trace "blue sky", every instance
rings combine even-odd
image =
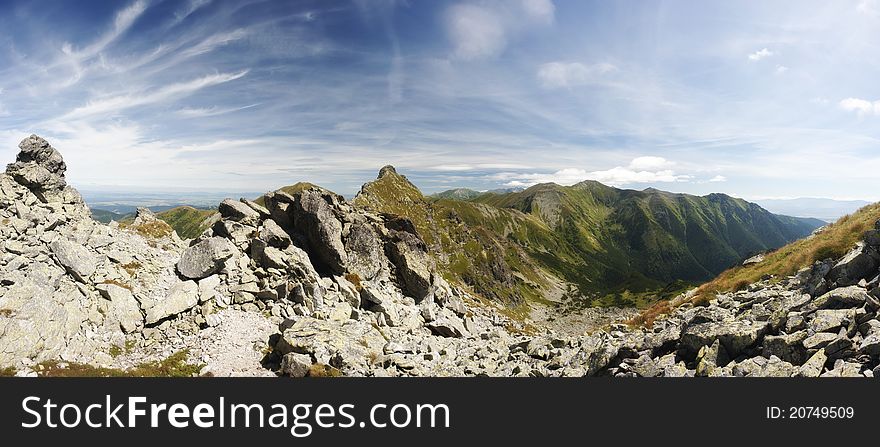
[[[697,193],[722,192],[751,199],[805,196],[880,200],[880,0],[760,2],[501,0],[451,1],[183,1],[138,0],[126,2],[8,2],[0,7],[0,159],[12,161],[18,140],[33,132],[47,137],[66,156],[71,183],[82,188],[262,191],[305,179],[350,196],[384,164],[393,164],[428,193],[459,186],[485,189],[553,181],[567,185],[589,178],[616,186]]]

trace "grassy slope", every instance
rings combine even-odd
[[[112,221],[121,221],[131,216],[130,214],[121,214],[106,210],[92,208],[91,211],[92,218],[97,221],[106,224],[110,223]]]
[[[189,206],[180,206],[156,214],[158,218],[169,224],[177,233],[182,238],[188,239],[197,237],[201,234],[210,226],[210,218],[218,211],[211,209],[200,209]]]
[[[820,260],[838,258],[847,253],[880,218],[880,203],[866,206],[851,215],[845,216],[814,235],[786,245],[766,255],[763,262],[746,266],[739,265],[723,272],[713,279],[701,285],[689,301],[698,304],[705,303],[717,294],[739,290],[766,277],[781,278],[792,275],[802,268],[807,267]],[[639,317],[634,320],[633,324],[650,324],[656,317],[669,311],[671,307],[668,302],[660,302],[648,309]]]
[[[489,194],[479,197],[476,201],[506,208],[513,208],[538,216],[566,239],[580,254],[599,261],[608,267],[606,282],[625,284],[637,290],[680,279],[697,282],[708,279],[751,254],[777,247],[810,233],[815,226],[806,221],[774,215],[753,204],[721,194],[702,197],[651,190],[642,191],[622,190],[589,181],[569,187],[547,184],[537,185],[519,193],[499,195]]]
[[[463,188],[455,188],[457,189],[452,189],[433,194],[429,197],[439,199],[462,200],[466,201],[474,199],[480,196],[482,193],[471,189]]]

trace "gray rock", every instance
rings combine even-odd
[[[642,377],[658,377],[663,373],[658,362],[647,355],[641,355],[631,367],[631,370]],[[671,364],[666,366],[672,366]]]
[[[819,377],[822,372],[827,359],[824,349],[820,349],[807,360],[799,369],[797,375],[805,377]]]
[[[790,363],[798,365],[802,364],[807,358],[807,353],[803,343],[807,336],[807,331],[801,331],[791,334],[776,336],[769,335],[765,336],[763,343],[763,353],[764,357],[775,356]]]
[[[701,323],[687,327],[681,338],[680,343],[692,353],[698,353],[703,346],[710,346],[715,340],[719,340],[731,357],[735,358],[746,348],[754,345],[767,331],[770,325],[766,322],[735,320],[715,323]]]
[[[305,354],[300,354],[293,352],[291,352],[286,354],[282,357],[280,370],[283,375],[291,377],[300,378],[307,376],[311,367],[313,364],[311,357]]]
[[[199,294],[198,285],[193,281],[185,281],[176,284],[169,289],[164,299],[154,304],[154,306],[146,310],[145,324],[149,325],[184,312],[192,308],[198,304]]]
[[[432,263],[425,244],[419,237],[411,233],[399,231],[392,231],[392,240],[387,246],[390,259],[397,269],[398,275],[402,281],[404,292],[419,302],[427,296],[431,288],[431,279]]]
[[[858,353],[864,354],[876,357],[876,356],[880,356],[880,333],[876,332],[863,339],[859,346]]]
[[[121,328],[124,332],[129,333],[135,332],[143,328],[144,323],[144,319],[139,305],[129,289],[113,284],[100,284],[96,286],[102,296],[111,301],[110,316],[119,322]]]
[[[798,368],[790,363],[773,356],[771,356],[768,360],[767,364],[765,365],[760,374],[763,377],[791,377],[800,371]]]
[[[804,347],[809,350],[824,348],[826,346],[830,343],[838,338],[838,335],[834,333],[820,332],[821,333],[816,333],[806,338],[803,342]]]
[[[97,256],[82,245],[67,240],[59,239],[52,243],[49,246],[59,263],[71,274],[78,280],[84,283],[88,282],[91,275],[95,272],[97,265]]]
[[[221,280],[219,276],[215,274],[202,279],[198,281],[199,297],[199,302],[204,303],[214,299],[217,295],[217,289],[221,284]]]
[[[240,198],[240,202],[246,205],[259,214],[261,219],[267,219],[272,215],[267,208],[255,202],[245,198]]]
[[[724,367],[730,360],[725,349],[717,338],[710,346],[703,346],[700,350],[697,356],[697,365],[695,374],[698,376],[710,376],[715,374],[717,368]]]
[[[837,332],[838,328],[848,326],[855,318],[855,309],[822,309],[815,312],[808,323],[808,327],[811,332],[826,332],[830,331]]]
[[[811,304],[817,309],[839,306],[846,307],[858,307],[865,303],[869,297],[867,291],[861,287],[854,285],[850,286],[837,288],[830,291],[815,299]]]
[[[336,216],[330,203],[338,200],[331,193],[315,189],[308,189],[296,194],[293,207],[294,213],[294,225],[296,230],[304,234],[310,252],[318,263],[317,268],[330,270],[333,274],[341,274],[346,271],[347,255],[342,240],[342,224]]]
[[[459,318],[452,313],[445,309],[439,313],[434,320],[426,323],[424,326],[431,330],[434,334],[445,337],[451,337],[458,338],[463,337],[468,334],[468,332]]]
[[[260,214],[251,207],[242,202],[226,198],[218,205],[218,210],[222,218],[237,221],[244,221],[254,223],[259,220]]]
[[[269,219],[264,221],[260,230],[260,239],[266,242],[270,246],[282,249],[286,248],[291,245],[292,241],[288,233],[281,228],[274,220]]]
[[[863,243],[859,243],[857,247],[850,251],[846,256],[836,263],[829,273],[827,278],[839,286],[845,286],[855,284],[861,280],[869,277],[875,275],[880,264],[880,257],[874,248],[867,246]]]
[[[349,271],[357,275],[363,280],[372,280],[378,275],[383,266],[383,261],[386,259],[381,241],[378,234],[369,224],[363,223],[356,223],[351,226],[349,234],[346,238],[344,244],[348,259],[348,263],[347,267]]]
[[[832,360],[851,357],[855,354],[855,347],[853,341],[845,336],[840,336],[828,344],[823,348],[829,360]]]
[[[201,279],[219,271],[222,267],[225,260],[229,259],[236,251],[236,247],[226,239],[219,237],[213,237],[204,240],[188,248],[182,255],[177,264],[177,268],[181,275],[190,279]]]
[[[60,153],[56,150],[45,140],[35,135],[31,135],[19,144],[20,151],[16,158],[16,162],[7,166],[6,172],[19,183],[37,192],[48,191],[62,191],[66,186],[65,176],[66,166]]]

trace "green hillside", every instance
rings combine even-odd
[[[481,192],[466,188],[455,188],[457,189],[452,189],[433,194],[429,197],[437,199],[464,200],[471,200],[476,198],[483,194]]]
[[[213,222],[212,216],[216,215],[218,211],[211,209],[200,209],[189,206],[181,206],[157,213],[156,216],[170,225],[177,233],[181,238],[188,239],[197,237],[205,231]]]
[[[426,199],[412,183],[386,166],[377,180],[365,185],[354,201],[355,205],[381,212],[402,215],[411,218],[450,276],[472,286],[479,293],[513,302],[545,296],[549,287],[569,284],[577,289],[571,294],[588,296],[586,305],[613,304],[608,298],[614,296],[614,304],[645,304],[637,298],[645,292],[661,290],[675,282],[682,287],[707,280],[751,255],[778,247],[807,235],[818,226],[817,222],[774,215],[754,204],[721,194],[699,197],[650,189],[643,191],[623,190],[589,181],[566,187],[553,184],[540,184],[519,192],[481,195],[467,200]],[[621,303],[619,297],[624,290],[630,296],[639,302]]]

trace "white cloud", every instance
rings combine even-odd
[[[762,49],[748,55],[749,60],[754,61],[758,61],[771,56],[775,53],[767,48],[762,48]]]
[[[174,14],[176,19],[175,24],[179,23],[184,20],[196,11],[201,8],[211,3],[211,0],[191,0],[186,7],[186,8]]]
[[[248,33],[242,29],[238,29],[230,32],[220,33],[212,35],[199,43],[181,52],[181,58],[188,58],[210,52],[216,48],[244,38]]]
[[[602,63],[589,66],[578,62],[551,62],[540,65],[537,76],[542,86],[546,88],[565,88],[574,86],[587,84],[593,81],[600,75],[618,70],[614,65],[606,63]]]
[[[112,113],[134,107],[161,102],[182,97],[193,93],[203,88],[224,83],[238,79],[246,75],[249,70],[244,70],[237,73],[220,73],[206,76],[191,81],[173,84],[161,88],[151,92],[137,95],[130,94],[110,97],[90,102],[83,106],[76,108],[62,118],[77,118],[94,115]]]
[[[526,14],[531,18],[542,23],[549,24],[554,21],[555,11],[555,4],[550,0],[522,0],[522,7]]]
[[[496,55],[506,46],[506,33],[500,17],[494,11],[481,6],[465,4],[459,4],[451,7],[447,15],[447,31],[454,47],[454,56],[463,59],[474,59]]]
[[[143,13],[147,7],[147,3],[143,0],[138,0],[116,14],[113,27],[102,35],[98,40],[81,50],[74,50],[72,44],[65,42],[62,47],[62,51],[66,54],[80,59],[92,56],[100,52],[128,30]]]
[[[458,59],[471,60],[496,56],[503,52],[509,41],[524,31],[541,25],[545,26],[553,23],[555,16],[555,6],[551,0],[521,0],[516,3],[498,0],[485,0],[480,2],[462,3],[453,5],[446,10],[444,26],[453,47],[453,56]]]
[[[844,110],[857,113],[860,117],[867,115],[880,115],[880,100],[872,102],[864,99],[850,97],[840,101],[839,106]]]
[[[248,109],[258,106],[259,104],[252,104],[246,106],[231,108],[219,108],[215,106],[206,108],[183,108],[174,112],[179,115],[190,118],[211,117]]]
[[[779,63],[776,67],[776,73],[778,74],[782,74],[788,71],[789,69],[788,67],[780,64]]]
[[[717,175],[715,176],[708,181],[713,183],[718,182],[726,182],[727,180],[727,178],[725,176],[721,175]]]
[[[878,0],[861,0],[857,6],[857,11],[863,14],[872,15],[880,15],[880,6]]]
[[[635,170],[656,170],[671,168],[675,163],[667,160],[664,157],[650,156],[635,157],[629,165],[629,168]]]
[[[675,164],[663,158],[646,156],[635,158],[627,167],[619,166],[606,170],[592,171],[576,168],[565,168],[552,173],[502,173],[492,177],[495,180],[507,181],[503,186],[516,187],[529,186],[540,183],[554,183],[567,186],[587,180],[595,180],[607,185],[618,186],[632,184],[684,182],[691,180],[691,176],[677,173],[669,168]]]

